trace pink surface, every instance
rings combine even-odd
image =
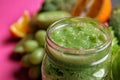
[[[15,55],[11,57],[12,53],[13,54],[12,50],[15,44],[16,43],[14,39],[13,40],[9,31],[9,26],[15,21],[23,14],[24,10],[27,10],[31,13],[29,14],[34,14],[41,6],[41,2],[42,4],[43,0],[0,0],[0,80],[28,80],[26,79],[19,78],[20,76],[19,74],[15,74],[19,77],[18,78],[14,76],[15,72],[19,71],[21,66],[19,60],[18,62],[19,57],[15,56]]]

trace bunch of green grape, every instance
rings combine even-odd
[[[21,59],[22,67],[27,68],[28,68],[28,74],[30,78],[35,80],[39,78],[38,77],[42,76],[41,75],[41,66],[42,60],[44,56],[45,52],[44,49],[45,41],[46,31],[44,30],[39,30],[34,33],[29,34],[17,43],[15,47],[14,48],[14,52],[19,54],[23,55]]]
[[[21,60],[22,66],[29,69],[28,74],[31,79],[34,80],[39,79],[37,78],[41,76],[41,66],[42,60],[45,54],[44,48],[45,42],[46,30],[49,26],[50,25],[54,22],[60,19],[67,17],[71,17],[71,14],[65,11],[46,11],[44,12],[39,13],[34,16],[33,17],[30,21],[29,24],[30,33],[28,35],[18,42],[14,48],[14,52],[17,53],[22,54],[23,56]]]

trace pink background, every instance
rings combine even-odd
[[[23,72],[26,70],[21,69],[21,65],[19,59],[20,61],[20,57],[16,56],[18,55],[13,55],[13,48],[17,41],[11,37],[11,35],[9,31],[9,29],[10,25],[14,22],[23,14],[24,10],[28,10],[29,11],[31,15],[35,13],[41,6],[41,3],[44,1],[42,0],[0,0],[0,80],[28,80],[28,78],[23,77],[28,75],[24,75],[25,73],[23,75],[22,71]],[[21,74],[22,73],[22,76]]]

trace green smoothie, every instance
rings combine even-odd
[[[79,18],[72,18],[74,19],[63,20],[63,21],[61,25],[58,24],[60,24],[59,22],[51,26],[55,26],[56,27],[51,27],[47,35],[46,54],[46,55],[43,61],[42,68],[42,75],[43,75],[42,79],[45,80],[105,80],[105,78],[109,71],[110,67],[110,47],[110,43],[108,40],[108,35],[107,36],[106,29],[104,32],[103,27],[102,27],[93,20],[93,22],[92,19],[82,18],[80,21]],[[91,21],[89,21],[90,19]],[[107,44],[107,40],[108,42]]]
[[[76,25],[66,25],[65,27],[59,28],[52,32],[52,36],[51,37],[54,42],[59,45],[66,48],[70,48],[82,50],[83,49],[88,49],[93,48],[102,44],[105,43],[106,39],[103,33],[97,28],[93,25],[88,23],[89,24],[81,23],[79,25],[79,23]]]

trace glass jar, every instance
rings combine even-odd
[[[103,24],[98,22],[95,20],[88,18],[82,18],[77,17],[73,18],[65,18],[61,20],[57,21],[50,26],[47,31],[46,41],[45,50],[46,54],[43,60],[42,67],[42,80],[107,80],[105,79],[109,72],[111,68],[110,63],[111,65],[111,34],[107,27]],[[65,47],[60,45],[53,41],[52,36],[54,31],[67,27],[74,26],[72,25],[76,26],[83,25],[81,26],[89,25],[87,24],[94,26],[94,29],[98,29],[99,30],[98,33],[102,34],[104,37],[105,38],[102,44],[98,45],[94,47],[84,49],[68,48]],[[64,33],[57,33],[59,34],[58,37],[64,36],[60,34],[66,34]],[[89,27],[88,29],[85,31],[89,31]],[[90,34],[94,33],[94,31],[90,33]],[[80,41],[78,41],[77,43],[78,45]],[[85,35],[86,36],[85,34],[83,37],[83,39]],[[106,78],[109,80],[108,77]],[[86,42],[88,45],[87,41]],[[72,36],[71,38],[73,38]],[[79,36],[78,37],[79,39]]]

